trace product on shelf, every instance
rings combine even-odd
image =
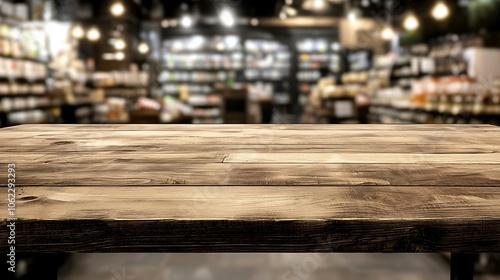
[[[378,115],[383,122],[388,123],[394,122],[425,123],[470,123],[493,122],[500,117],[500,83],[498,78],[491,83],[485,84],[466,76],[449,76],[445,77],[426,77],[416,80],[412,84],[412,89],[410,95],[397,88],[390,88],[378,91],[371,103],[375,105],[371,111],[374,115]]]
[[[169,96],[165,96],[163,99],[163,104],[160,115],[160,121],[164,123],[169,123],[174,122],[177,120],[181,120],[192,114],[192,110],[191,106],[189,106],[178,100]]]
[[[371,51],[367,50],[356,50],[352,51],[348,51],[347,58],[349,71],[362,71],[367,70],[371,67],[372,63],[372,58]]]
[[[309,38],[307,39],[301,40],[296,43],[296,47],[299,52],[311,53],[314,52],[324,53],[329,51],[329,41],[326,39],[313,39]]]
[[[108,87],[147,87],[148,85],[149,74],[145,71],[138,71],[137,66],[132,64],[130,71],[122,71],[100,72],[94,72],[91,78],[94,86],[99,87],[107,88]]]
[[[18,124],[35,123],[33,124],[40,123],[44,123],[48,122],[49,118],[49,117],[46,111],[40,110],[31,110],[27,111],[22,111],[12,112],[7,115],[8,123],[11,124]]]
[[[368,72],[366,71],[360,71],[358,72],[349,72],[342,74],[342,78],[341,79],[344,84],[363,84],[367,83],[368,79]]]
[[[300,83],[302,81],[306,81],[317,82],[321,77],[321,75],[319,71],[298,71],[296,75],[297,75],[297,79]]]
[[[188,104],[192,106],[220,106],[222,103],[222,99],[220,95],[214,94],[210,94],[206,95],[190,95],[188,99]]]
[[[129,118],[128,111],[126,107],[127,105],[127,100],[123,98],[119,98],[112,97],[108,98],[107,97],[107,101],[108,111],[107,120],[112,123],[115,122],[121,123],[122,122],[128,122]]]

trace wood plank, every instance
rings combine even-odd
[[[413,154],[403,153],[378,153],[374,151],[370,153],[351,153],[322,151],[310,152],[306,151],[286,153],[286,149],[282,149],[281,152],[269,152],[264,149],[260,151],[246,150],[246,153],[235,153],[222,150],[218,152],[212,152],[202,151],[194,153],[175,151],[168,153],[163,152],[125,151],[75,152],[62,153],[53,151],[47,151],[36,153],[10,153],[0,152],[0,164],[7,164],[11,162],[7,159],[15,159],[15,162],[22,164],[27,163],[40,165],[57,163],[100,164],[108,164],[120,162],[126,162],[130,164],[139,164],[156,163],[160,164],[169,163],[247,163],[252,164],[257,163],[308,164],[318,163],[323,164],[404,164],[431,163],[454,164],[500,164],[500,153],[467,153],[435,154],[417,153]]]
[[[456,187],[450,188],[426,186],[413,188],[394,186],[379,188],[370,187],[356,188],[345,186],[314,188],[308,186],[290,187],[248,187],[244,188],[224,187],[153,187],[146,192],[136,187],[116,186],[112,188],[92,187],[69,188],[59,187],[27,187],[19,188],[16,235],[17,251],[56,252],[115,252],[119,251],[182,252],[210,251],[215,252],[268,252],[272,251],[291,252],[481,252],[496,252],[500,250],[500,188],[483,187],[477,188]],[[3,210],[0,225],[0,234],[7,235],[6,214]],[[1,201],[0,206],[6,208],[6,201]],[[2,251],[8,245],[2,242]]]
[[[342,151],[365,152],[381,150],[392,152],[442,153],[455,151],[460,152],[470,152],[481,151],[498,152],[498,146],[495,139],[499,136],[500,129],[492,126],[434,126],[357,126],[299,125],[277,126],[254,125],[243,128],[238,125],[189,126],[169,125],[148,125],[142,126],[134,125],[75,125],[50,126],[26,125],[2,130],[4,142],[0,148],[0,152],[31,152],[40,150],[67,151],[97,151],[110,149],[124,151],[136,148],[147,149],[151,147],[166,152],[170,146],[182,145],[181,149],[198,148],[197,153],[204,148],[209,149],[226,146],[232,149],[242,150],[252,148],[259,150],[263,148],[277,152],[286,148],[304,149],[305,146],[321,150],[325,148]],[[143,131],[136,131],[143,126]]]
[[[500,163],[500,154],[496,153],[482,154],[415,154],[393,153],[325,153],[318,154],[314,153],[275,153],[256,152],[252,153],[229,153],[223,160],[224,163],[283,163],[306,164],[312,163],[335,164],[395,164],[420,163],[465,164],[496,164]]]
[[[70,135],[47,137],[36,137],[28,136],[24,137],[12,136],[6,136],[2,137],[5,147],[36,146],[42,149],[52,146],[72,145],[74,144],[93,147],[108,146],[137,145],[149,145],[159,143],[163,143],[163,145],[177,145],[181,144],[186,145],[200,146],[207,145],[266,145],[270,144],[291,145],[387,145],[385,146],[400,144],[426,145],[430,147],[436,143],[440,143],[459,146],[470,145],[497,145],[496,138],[488,135],[476,136],[469,134],[461,137],[453,136],[436,136],[423,134],[418,136],[409,136],[365,137],[320,137],[280,136],[268,135],[260,137],[253,136],[235,137],[216,136],[212,137],[186,136],[172,136],[156,137],[146,134],[142,134],[138,133],[137,135],[121,136],[106,136],[103,134],[99,136],[95,135],[79,136]]]
[[[330,130],[337,131],[341,130],[354,131],[364,130],[373,131],[430,131],[435,132],[436,130],[447,131],[464,131],[468,130],[479,131],[487,130],[488,131],[498,131],[498,127],[492,125],[478,124],[448,124],[444,125],[440,124],[384,124],[370,125],[356,124],[357,125],[347,124],[330,125],[324,124],[290,124],[284,125],[248,124],[243,126],[236,124],[216,124],[192,125],[168,124],[164,125],[146,124],[62,124],[56,125],[52,124],[26,124],[4,128],[0,131],[28,131],[26,132],[37,131],[43,132],[52,131],[67,131],[68,129],[74,131],[86,131],[97,130],[102,131],[106,130],[137,131],[176,131],[180,130],[187,131],[207,131],[230,130],[240,131],[249,129],[284,130]]]
[[[449,129],[440,129],[437,125],[432,129],[402,129],[398,130],[390,127],[386,129],[360,129],[354,128],[350,130],[344,129],[339,129],[334,126],[329,126],[325,129],[317,126],[311,127],[307,127],[310,129],[293,129],[293,126],[287,126],[283,129],[273,126],[256,128],[252,127],[242,127],[230,129],[224,126],[208,128],[198,126],[194,129],[186,128],[176,126],[161,130],[162,126],[158,126],[159,130],[145,129],[141,130],[133,129],[132,130],[116,128],[115,129],[104,127],[98,128],[73,127],[41,130],[37,129],[33,130],[25,130],[25,128],[16,130],[2,130],[10,135],[22,137],[23,136],[47,137],[56,135],[60,135],[65,132],[69,137],[70,135],[88,137],[89,135],[116,136],[130,136],[147,135],[153,137],[178,136],[217,137],[225,136],[232,137],[263,136],[298,136],[302,135],[306,136],[345,137],[360,137],[407,136],[420,136],[424,135],[433,136],[470,136],[468,131],[492,133],[498,135],[500,130],[495,127],[477,128]]]
[[[369,131],[357,130],[353,131],[345,130],[304,130],[250,129],[234,130],[221,129],[212,131],[208,130],[150,131],[121,131],[94,129],[86,130],[73,129],[38,132],[7,131],[10,133],[3,135],[4,142],[2,147],[38,146],[43,149],[49,148],[53,145],[58,146],[92,146],[97,148],[101,145],[111,146],[134,145],[147,145],[143,142],[147,140],[149,145],[156,143],[160,145],[213,145],[308,145],[385,145],[420,145],[431,146],[443,144],[453,145],[460,147],[475,145],[490,145],[497,146],[494,140],[500,136],[500,129],[487,129],[488,133],[477,135],[481,131],[475,130],[473,134],[465,130],[445,132],[446,130],[436,129],[432,131],[405,131],[379,130]],[[124,143],[125,138],[128,142]]]
[[[341,138],[350,137],[371,137],[432,136],[439,137],[443,136],[470,137],[469,131],[474,131],[478,133],[478,129],[472,130],[465,129],[461,131],[457,130],[445,131],[447,130],[404,130],[400,131],[390,130],[336,130],[322,129],[310,130],[260,129],[247,128],[238,130],[234,129],[194,130],[141,130],[106,130],[94,129],[86,131],[69,129],[65,130],[43,131],[12,131],[6,136],[13,137],[25,138],[29,137],[49,139],[55,136],[60,136],[64,132],[73,137],[88,138],[92,136],[107,137],[130,137],[149,136],[154,138],[165,137],[198,137],[209,138],[220,137],[245,138],[255,136],[264,137],[268,137],[272,136],[277,137],[304,136],[313,137],[337,137]],[[500,134],[500,129],[492,130],[479,130],[488,134],[496,136]]]
[[[424,144],[396,144],[388,145],[384,144],[340,145],[327,145],[323,144],[307,145],[282,145],[276,144],[230,145],[204,145],[200,148],[190,144],[172,144],[159,142],[139,145],[130,145],[130,144],[91,146],[73,142],[58,141],[57,144],[53,144],[49,146],[0,146],[0,150],[1,158],[15,158],[15,155],[23,154],[39,156],[51,153],[59,154],[72,153],[87,153],[91,154],[107,152],[147,154],[156,153],[161,154],[184,153],[193,153],[194,149],[198,153],[204,151],[209,151],[215,153],[237,153],[260,152],[285,153],[297,153],[301,152],[312,153],[389,153],[436,154],[493,153],[500,152],[500,145],[473,144],[460,146],[455,144],[448,144],[436,143],[432,145]]]
[[[96,185],[141,185],[145,186],[158,185],[231,185],[235,186],[258,185],[308,185],[313,186],[336,185],[348,185],[359,186],[370,185],[387,186],[394,185],[417,186],[424,185],[447,186],[500,186],[500,174],[498,164],[483,164],[479,165],[465,164],[325,164],[276,164],[200,163],[130,163],[125,160],[106,164],[62,163],[33,164],[29,162],[20,163],[16,162],[17,186],[32,185],[56,185],[73,186]],[[7,185],[6,180],[0,182],[1,187]]]
[[[66,164],[70,163],[89,164],[107,164],[121,162],[126,162],[131,164],[150,163],[168,163],[172,162],[179,163],[222,163],[224,159],[228,156],[222,152],[217,153],[209,152],[196,153],[196,154],[186,152],[182,153],[177,153],[173,152],[167,153],[147,153],[138,151],[134,152],[111,151],[91,152],[69,152],[63,153],[52,151],[44,151],[46,152],[30,153],[0,152],[0,164],[7,164],[13,162],[20,164],[43,165],[57,163],[61,163]]]
[[[426,219],[442,220],[453,219],[500,219],[500,188],[492,187],[481,187],[475,188],[422,186],[411,188],[399,186],[353,188],[349,186],[327,186],[313,189],[309,186],[250,186],[243,188],[236,188],[229,186],[216,186],[184,187],[180,186],[162,187],[149,187],[147,193],[136,186],[115,186],[104,188],[100,186],[71,188],[61,187],[42,187],[26,186],[18,189],[18,207],[16,214],[18,219],[48,220],[87,219],[99,218],[107,220],[176,219],[195,220],[218,219],[231,220],[243,218],[253,220],[265,219],[288,220],[343,219],[386,219],[393,220]],[[0,218],[6,219],[7,212],[2,210]],[[8,204],[4,199],[0,205],[6,209]]]

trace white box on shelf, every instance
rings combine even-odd
[[[28,20],[29,14],[28,6],[26,4],[22,3],[17,3],[19,4],[15,4],[15,14],[17,18],[24,21]]]
[[[472,48],[468,48],[464,53],[464,57],[467,62],[468,66],[467,72],[469,77],[476,78],[480,83],[485,84],[493,83],[495,78],[500,77],[500,67],[498,67],[500,60],[500,49],[492,48],[481,48],[476,47]]]

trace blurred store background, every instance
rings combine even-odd
[[[433,0],[425,1],[371,0],[108,0],[96,1],[70,0],[2,0],[0,11],[0,127],[29,123],[80,124],[157,123],[161,124],[284,123],[397,123],[408,124],[473,123],[500,124],[500,0]],[[67,279],[325,279],[395,279],[448,279],[446,256],[436,255],[399,256],[359,254],[333,257],[309,278],[282,278],[288,268],[307,257],[302,255],[235,255],[218,257],[211,255],[112,255],[61,257],[60,262]],[[499,279],[500,264],[498,254],[477,255],[477,273],[484,279]],[[111,273],[133,264],[148,271],[148,263],[160,265],[157,276],[146,277],[140,271],[131,278],[117,278]],[[19,276],[30,280],[41,258],[26,257]],[[276,264],[278,273],[267,266],[250,265],[263,261],[270,266]]]
[[[284,0],[253,1],[235,0],[186,1],[182,0],[106,0],[102,1],[54,0],[3,1],[0,6],[0,126],[30,123],[482,123],[499,124],[500,106],[500,0],[411,1],[373,0]]]

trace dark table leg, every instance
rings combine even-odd
[[[472,280],[474,272],[474,263],[475,259],[474,254],[451,253],[451,280]]]

